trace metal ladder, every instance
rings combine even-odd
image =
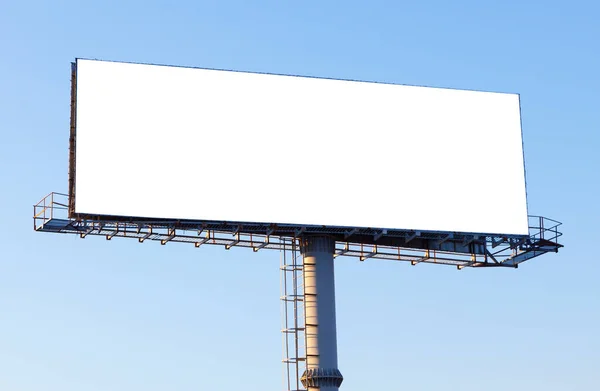
[[[283,364],[283,390],[289,391],[305,390],[300,380],[305,368],[306,361],[305,354],[305,322],[302,258],[299,251],[299,247],[295,239],[284,239],[283,248],[280,252],[281,288],[282,320]]]

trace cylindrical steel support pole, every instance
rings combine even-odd
[[[324,391],[337,391],[343,380],[342,376],[337,366],[337,349],[335,304],[334,259],[335,243],[333,239],[322,236],[306,236],[301,239],[301,252],[303,256],[304,294],[305,318],[306,354],[306,370],[302,376],[301,380],[305,388],[311,391],[319,390]]]

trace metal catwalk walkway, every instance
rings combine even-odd
[[[87,236],[102,236],[109,240],[115,237],[136,239],[141,243],[147,240],[159,241],[163,245],[170,243],[185,243],[199,247],[203,245],[219,245],[229,249],[235,246],[251,248],[256,252],[262,249],[289,250],[290,241],[307,234],[329,235],[336,240],[335,255],[357,257],[362,261],[372,258],[409,262],[414,265],[421,263],[441,264],[455,266],[459,269],[466,267],[516,267],[522,262],[549,252],[556,252],[563,246],[557,242],[563,234],[557,230],[562,223],[539,216],[529,216],[529,237],[503,236],[425,231],[366,229],[351,229],[340,227],[307,226],[303,227],[268,224],[225,223],[204,221],[154,220],[116,217],[99,220],[77,219],[68,218],[68,196],[60,193],[50,193],[34,206],[34,230],[41,232],[76,234],[83,238]],[[361,241],[373,244],[357,244]]]

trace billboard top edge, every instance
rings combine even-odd
[[[211,71],[230,72],[262,75],[281,76],[302,78],[339,81],[388,85],[425,88],[443,90],[449,90],[471,92],[475,92],[508,95],[515,95],[520,97],[520,93],[515,92],[497,91],[483,90],[463,88],[444,87],[427,85],[416,85],[369,80],[347,79],[309,75],[305,75],[278,73],[254,71],[248,71],[236,69],[231,69],[215,68],[191,66],[150,63],[128,61],[106,60],[93,58],[75,57],[75,65],[80,61],[99,62],[136,65],[156,66],[163,67],[174,68],[195,69]]]

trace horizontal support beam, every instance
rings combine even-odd
[[[377,255],[378,254],[377,250],[377,246],[375,246],[372,252],[365,254],[359,257],[360,261],[365,261],[365,260],[373,257]]]
[[[206,234],[205,238],[201,239],[201,240],[194,243],[195,247],[198,248],[202,245],[206,243],[210,240],[210,231],[207,231]]]
[[[176,231],[173,227],[173,229],[169,229],[168,232],[169,236],[167,238],[163,239],[160,241],[161,245],[165,245],[166,243],[170,241],[176,237]]]
[[[237,238],[230,243],[225,245],[225,249],[228,250],[235,246],[236,245],[240,242],[240,237],[239,233],[236,233],[235,236]]]
[[[430,259],[430,253],[428,249],[427,251],[426,249],[425,254],[421,259],[417,260],[411,261],[411,265],[415,266],[416,265],[419,263],[424,262]]]
[[[257,246],[254,246],[253,249],[254,252],[258,252],[261,249],[269,245],[270,243],[270,237],[268,236],[266,236],[264,242]]]
[[[152,230],[150,227],[150,230],[143,236],[139,238],[138,239],[140,243],[142,243],[152,235]]]

